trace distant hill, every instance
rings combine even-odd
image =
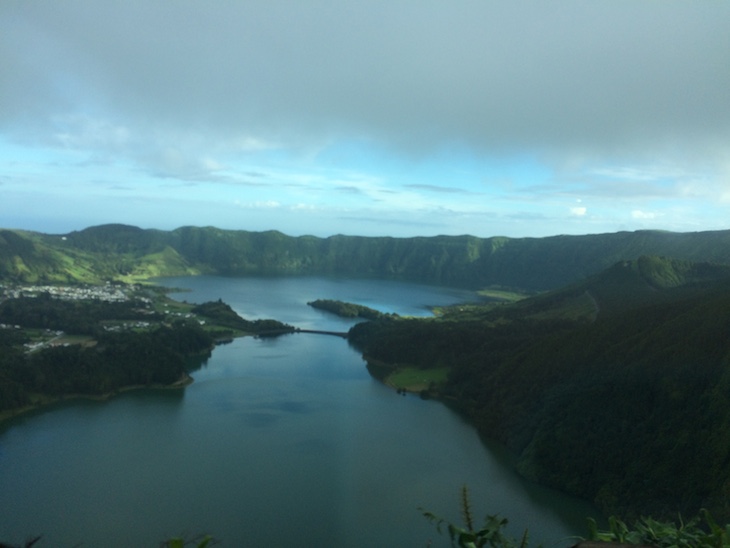
[[[105,225],[66,235],[49,235],[33,232],[13,230],[0,230],[0,281],[30,283],[99,283],[109,280],[131,281],[155,276],[200,274],[201,270],[193,267],[171,247],[165,243],[170,233],[161,231],[145,230],[124,225]]]
[[[556,289],[516,303],[512,308],[512,313],[527,317],[555,317],[558,313],[564,318],[576,318],[588,313],[593,320],[600,314],[603,319],[613,314],[622,314],[646,304],[672,300],[680,291],[675,292],[663,291],[674,288],[682,288],[681,293],[686,294],[703,291],[730,277],[730,265],[707,262],[694,262],[686,260],[644,255],[634,260],[621,260],[605,270],[562,288]]]
[[[287,275],[338,275],[406,280],[473,288],[495,285],[533,291],[553,289],[584,279],[622,260],[632,260],[644,255],[664,256],[691,261],[708,261],[730,264],[730,231],[683,233],[647,231],[578,236],[558,236],[543,238],[479,238],[471,236],[446,236],[403,238],[344,236],[321,238],[310,236],[291,237],[276,231],[258,232],[223,230],[211,227],[184,227],[171,231],[150,230],[124,225],[103,225],[63,235],[50,235],[24,231],[0,230],[0,280],[32,282],[92,282],[110,279],[131,280],[155,276],[211,273],[232,276],[280,274]]]
[[[730,520],[730,331],[730,231],[679,233],[648,231],[541,238],[478,238],[471,236],[442,236],[426,238],[293,237],[277,232],[230,231],[209,227],[184,227],[172,231],[146,230],[124,225],[106,225],[60,235],[0,229],[0,283],[133,281],[156,276],[211,274],[234,276],[265,275],[332,275],[394,279],[475,288],[496,286],[540,294],[513,303],[466,305],[444,309],[440,317],[423,319],[389,317],[353,326],[348,339],[366,355],[372,374],[384,378],[404,367],[438,370],[423,393],[450,401],[471,419],[483,435],[500,440],[518,455],[518,468],[526,477],[593,500],[609,513],[663,515],[692,514],[705,505],[722,521]]]
[[[449,367],[448,377],[444,384],[431,388],[432,394],[451,402],[472,419],[484,436],[502,441],[519,456],[518,468],[526,477],[594,501],[607,512],[632,516],[645,515],[676,517],[678,510],[688,516],[707,506],[722,520],[730,519],[726,496],[730,483],[730,267],[643,255],[636,260],[622,261],[581,282],[511,304],[452,307],[439,318],[378,321],[354,326],[349,337],[373,365],[375,374],[383,376],[405,366],[429,369]]]

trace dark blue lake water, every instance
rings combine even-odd
[[[460,486],[468,484],[477,517],[494,512],[509,518],[515,537],[529,526],[532,545],[569,546],[568,536],[585,533],[585,517],[596,512],[591,505],[519,479],[499,448],[483,444],[472,427],[444,405],[412,396],[402,397],[370,377],[361,358],[343,339],[324,335],[296,334],[270,339],[243,338],[217,348],[205,366],[193,374],[196,382],[181,391],[132,391],[107,402],[74,401],[10,421],[0,428],[0,540],[18,542],[37,533],[45,537],[40,547],[153,547],[169,536],[211,533],[226,546],[449,546],[448,537],[439,535],[417,509],[421,507],[458,522]],[[242,278],[199,277],[166,279],[160,283],[189,290],[175,296],[194,303],[221,298],[247,319],[274,318],[304,329],[346,331],[353,322],[307,307],[306,302],[319,298],[340,299],[403,315],[428,315],[429,307],[475,299],[469,292],[395,282],[310,278]]]

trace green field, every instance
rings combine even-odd
[[[397,389],[404,389],[408,391],[417,392],[427,389],[433,384],[438,385],[442,384],[447,380],[447,376],[450,368],[446,367],[429,369],[421,369],[413,367],[401,367],[389,375],[385,380],[386,384],[390,385]]]
[[[521,291],[492,287],[484,288],[476,292],[482,297],[492,299],[503,302],[515,302],[521,300],[530,296],[531,295]]]

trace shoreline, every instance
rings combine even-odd
[[[25,406],[4,411],[0,411],[0,430],[8,420],[66,401],[79,400],[87,400],[101,402],[107,401],[120,394],[131,391],[148,389],[155,390],[170,390],[181,389],[193,383],[194,379],[187,371],[183,371],[179,379],[169,384],[156,383],[145,385],[125,385],[108,392],[100,394],[92,394],[72,393],[53,396],[38,394],[35,402]],[[238,338],[253,336],[249,333],[239,332],[222,338],[216,338],[209,350],[214,350],[218,345],[227,344]]]
[[[101,394],[88,394],[76,393],[64,394],[57,396],[48,396],[40,395],[37,402],[22,407],[4,411],[0,411],[0,428],[9,420],[53,405],[62,402],[77,400],[87,400],[99,402],[107,401],[121,394],[137,390],[151,389],[152,390],[175,390],[182,389],[194,382],[194,378],[184,371],[180,378],[172,383],[168,384],[161,384],[157,383],[145,385],[126,385],[109,392]]]

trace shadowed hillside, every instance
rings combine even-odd
[[[723,519],[730,518],[727,496],[730,481],[730,267],[650,257],[623,261],[584,282],[512,304],[448,308],[440,318],[378,321],[357,325],[351,329],[350,340],[365,354],[375,375],[385,379],[413,367],[425,370],[449,369],[445,382],[428,387],[427,394],[452,402],[473,421],[483,435],[502,441],[519,456],[518,469],[529,478],[595,501],[604,511],[633,516],[691,514],[706,506]]]
[[[483,435],[500,440],[519,456],[519,470],[527,477],[593,500],[610,513],[665,515],[695,512],[704,505],[722,520],[730,519],[730,369],[730,231],[694,233],[641,232],[543,238],[477,238],[469,236],[424,238],[292,237],[273,231],[259,233],[188,227],[168,232],[108,224],[60,236],[8,230],[0,231],[0,276],[3,282],[47,282],[131,280],[164,275],[218,274],[236,276],[272,274],[365,276],[471,287],[503,286],[543,293],[514,303],[462,306],[444,309],[439,317],[424,319],[388,317],[353,327],[348,339],[365,353],[372,374],[401,389],[415,389],[407,384],[417,377],[424,396],[435,396],[451,402],[471,419]]]
[[[544,238],[479,238],[471,236],[448,236],[405,238],[334,236],[325,239],[309,236],[291,237],[276,231],[256,232],[223,230],[210,227],[184,227],[171,231],[148,230],[122,225],[105,225],[63,235],[52,235],[5,230],[0,233],[0,278],[15,281],[101,281],[109,279],[131,280],[154,276],[211,273],[233,276],[262,275],[336,275],[396,279],[474,288],[496,285],[538,291],[557,288],[586,278],[622,260],[631,260],[643,255],[661,255],[685,260],[730,263],[730,231],[687,233],[646,231],[580,236],[559,236]]]

